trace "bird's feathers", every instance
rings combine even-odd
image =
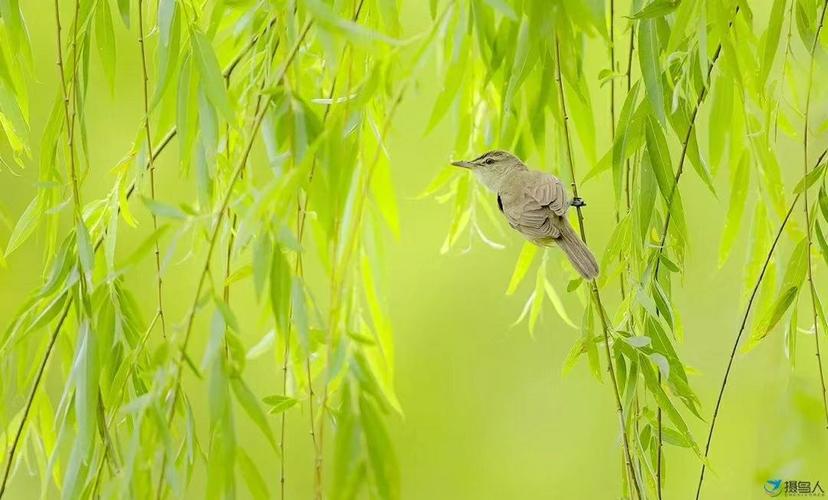
[[[570,204],[564,185],[558,178],[543,172],[528,170],[520,170],[512,173],[502,184],[498,196],[500,206],[510,225],[527,239],[538,245],[544,246],[559,245],[563,250],[577,271],[586,279],[594,279],[599,271],[596,260],[588,248],[576,234],[566,218],[566,213]]]

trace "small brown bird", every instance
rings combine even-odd
[[[471,161],[455,161],[452,165],[471,170],[482,184],[497,194],[498,207],[505,216],[510,226],[519,232],[528,240],[539,246],[549,246],[556,244],[561,247],[577,271],[587,280],[593,280],[599,273],[598,264],[589,249],[576,233],[566,218],[566,213],[570,205],[583,206],[584,202],[578,198],[568,199],[563,183],[555,176],[542,172],[530,170],[521,160],[508,152],[495,150],[486,153]]]

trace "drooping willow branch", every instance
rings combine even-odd
[[[69,290],[64,290],[61,295],[68,296],[63,310],[60,314],[51,335],[45,352],[42,359],[38,365],[38,370],[25,404],[23,412],[10,447],[4,469],[2,482],[0,482],[0,498],[3,497],[24,429],[30,415],[32,406],[41,384],[43,376],[55,344],[57,337],[62,329],[74,301],[74,296],[69,294]],[[229,79],[240,62],[258,42],[261,34],[257,34],[234,58],[224,71],[223,76]],[[178,134],[174,126],[165,135],[152,151],[152,160],[156,160]],[[131,199],[137,187],[137,180],[133,180],[126,192],[125,196],[127,200]],[[104,235],[100,235],[93,248],[96,253],[104,241]],[[275,24],[277,18],[273,17],[269,22],[265,30],[266,31]],[[153,168],[148,161],[144,169]],[[59,47],[58,55],[62,57],[62,47]]]
[[[39,387],[46,368],[47,363],[54,346],[57,336],[62,324],[65,320],[71,307],[71,302],[67,301],[49,340],[43,362],[39,366],[33,385],[27,398],[21,419],[10,447],[6,464],[3,474],[2,482],[0,482],[0,500],[4,495],[18,446],[24,429],[24,425],[30,412]]]
[[[680,155],[677,169],[667,202],[667,211],[664,224],[661,233],[660,241],[656,251],[657,255],[655,262],[655,268],[654,279],[657,279],[660,266],[660,258],[664,250],[672,214],[672,207],[679,182],[683,173],[689,147],[690,140],[695,129],[695,125],[698,114],[710,87],[712,73],[721,54],[723,45],[720,41],[707,69],[707,76],[705,81],[702,86],[691,114],[688,127],[682,142],[682,149]],[[733,16],[738,15],[740,9],[737,5]],[[733,25],[733,19],[728,23],[728,29]]]
[[[636,492],[637,498],[641,499],[641,493],[631,455],[629,445],[629,439],[617,380],[610,345],[609,327],[596,281],[591,280],[591,293],[601,319],[602,328],[609,372],[612,383],[616,406],[619,419],[627,469]],[[568,125],[568,115],[566,109],[563,82],[561,77],[560,42],[556,33],[555,45],[556,55],[556,79],[559,91],[563,125],[565,137],[567,157],[572,183],[573,197],[578,197],[577,185],[572,157],[570,133]],[[586,244],[586,237],[583,214],[580,206],[576,206],[577,217],[581,238]]]
[[[144,33],[144,0],[138,0],[138,42],[140,47],[144,114],[144,126],[148,151],[147,150],[150,178],[150,194],[152,201],[156,199],[155,180],[155,172],[152,147],[152,137],[150,121],[149,84]],[[154,249],[156,272],[157,312],[163,337],[166,338],[166,323],[163,306],[160,249],[160,242],[156,239]],[[158,225],[156,213],[152,212],[153,231],[157,231]]]
[[[793,199],[779,228],[765,259],[759,275],[750,295],[728,360],[712,416],[709,429],[697,487],[695,498],[699,500],[706,469],[706,464],[721,404],[737,349],[744,331],[755,299],[769,264],[776,249],[777,245],[795,207],[801,196],[799,192]],[[817,166],[828,153],[827,149],[820,156],[816,164]]]
[[[817,309],[817,295],[813,281],[813,271],[811,251],[812,243],[812,230],[808,199],[808,186],[806,182],[803,193],[804,203],[804,212],[806,224],[807,250],[807,277],[809,286],[814,332],[815,345],[818,374],[822,392],[821,396],[826,422],[826,428],[828,428],[828,397],[826,393],[826,386],[820,351],[819,328],[819,319]],[[809,135],[809,118],[815,60],[815,52],[823,26],[826,10],[828,6],[828,0],[825,0],[810,52],[810,63],[808,77],[804,115],[803,146],[803,161],[804,175],[803,179],[807,179],[809,171],[808,157]]]
[[[314,490],[316,498],[321,498],[323,494],[322,473],[322,462],[323,458],[321,444],[317,437],[314,407],[314,395],[310,353],[306,353],[305,366],[308,386],[309,432],[314,453]],[[304,240],[305,228],[308,206],[310,199],[310,188],[315,176],[315,172],[317,164],[317,157],[315,154],[309,170],[307,187],[304,199],[297,199],[297,212],[296,216],[297,232],[297,238],[300,248]],[[285,496],[285,459],[284,448],[286,429],[286,412],[281,413],[280,446],[282,457],[280,468],[280,496],[284,500]],[[291,320],[288,324],[285,338],[284,357],[282,369],[283,375],[283,395],[287,390],[287,373],[290,350],[290,340],[292,325]],[[333,77],[321,123],[323,129],[329,117],[338,81],[339,73],[335,73]],[[301,278],[304,272],[302,252],[296,256],[295,269],[296,275]],[[351,19],[355,24],[358,20],[364,4],[364,0],[360,0]],[[339,60],[344,61],[351,44],[346,44],[342,50]],[[292,320],[293,310],[293,301],[290,301],[288,317]]]
[[[690,140],[694,131],[697,117],[711,84],[711,76],[722,51],[723,43],[720,41],[707,69],[706,79],[703,83],[690,117],[688,127],[682,142],[682,147],[674,180],[667,202],[667,210],[655,261],[654,275],[653,279],[657,283],[660,269],[661,257],[664,250],[672,215],[673,203],[679,182],[683,174],[689,146]],[[662,460],[663,438],[663,415],[660,405],[657,409],[657,492],[659,500],[662,498]],[[738,5],[733,16],[738,15],[739,9]],[[659,370],[658,379],[660,384],[662,376]],[[732,27],[733,21],[728,23],[728,28]]]
[[[333,332],[340,319],[340,301],[345,272],[349,269],[354,250],[356,246],[353,241],[361,225],[364,209],[365,200],[369,197],[369,191],[374,170],[382,153],[382,143],[387,135],[392,119],[396,112],[408,87],[412,80],[408,79],[400,88],[393,100],[390,108],[387,112],[385,122],[380,132],[376,151],[373,159],[369,164],[367,172],[363,173],[360,194],[355,200],[354,219],[338,265],[334,264],[332,283],[332,304],[326,343],[328,347],[328,352],[326,358],[325,381],[323,387],[323,399],[320,408],[320,416],[326,411],[331,373],[331,360],[333,356]],[[318,436],[319,454],[320,458],[324,456],[324,419],[320,418]],[[317,484],[321,486],[322,478],[320,461],[319,475]],[[319,493],[317,489],[317,498],[321,498]]]
[[[210,267],[210,262],[220,233],[221,225],[229,205],[233,190],[247,162],[256,139],[258,132],[273,96],[269,93],[264,99],[259,113],[255,116],[249,137],[240,159],[233,172],[213,222],[208,242],[207,253],[199,277],[193,302],[188,313],[184,335],[179,356],[175,364],[175,373],[170,404],[167,417],[168,425],[172,424],[175,416],[183,373],[183,365],[187,356],[186,352],[192,332],[194,322],[202,292]],[[282,81],[312,25],[312,21],[308,21],[293,46],[288,53],[285,61],[278,75],[274,80],[273,85],[279,85]],[[165,474],[164,462],[168,459],[165,452],[160,473],[162,479]],[[266,88],[267,80],[263,79],[261,85],[261,93]],[[158,492],[160,497],[163,481],[159,481],[159,487]]]

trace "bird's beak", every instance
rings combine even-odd
[[[466,161],[456,161],[451,163],[454,166],[460,167],[462,168],[471,169],[475,167],[476,166],[474,163]]]

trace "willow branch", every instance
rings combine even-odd
[[[2,498],[6,490],[7,484],[21,437],[24,429],[24,425],[28,418],[49,359],[62,324],[66,318],[70,309],[71,302],[67,302],[65,306],[58,322],[52,333],[42,362],[39,367],[32,387],[30,391],[18,426],[10,447],[6,464],[4,469],[2,481],[0,484],[0,498]]]
[[[185,331],[178,359],[175,364],[175,375],[167,418],[169,427],[173,423],[183,375],[183,364],[187,356],[186,352],[192,332],[197,309],[210,267],[210,263],[218,238],[222,222],[227,211],[234,187],[238,181],[250,155],[259,129],[272,99],[272,95],[268,94],[264,99],[259,113],[255,116],[249,138],[238,163],[234,170],[215,217],[208,241],[207,253],[199,277],[194,298],[187,317]],[[290,65],[293,61],[313,22],[308,21],[295,43],[289,52],[278,77],[274,80],[274,85],[279,85],[283,79]],[[157,496],[160,498],[162,492],[165,464],[167,457],[166,452],[163,457]],[[267,81],[262,79],[262,93]]]
[[[671,220],[672,212],[672,206],[679,182],[683,173],[688,151],[689,143],[693,133],[698,113],[707,95],[711,80],[712,73],[719,58],[722,51],[723,43],[719,42],[713,57],[708,67],[706,79],[700,91],[693,109],[691,113],[689,125],[682,142],[682,148],[676,173],[674,179],[670,194],[667,200],[667,211],[663,228],[661,234],[659,246],[657,248],[657,256],[655,264],[655,279],[657,280],[658,274],[660,267],[660,258],[663,253]],[[737,5],[734,16],[739,13],[740,9]],[[733,25],[733,19],[728,23],[728,29]]]
[[[38,368],[38,374],[32,385],[24,412],[15,433],[15,437],[9,450],[7,462],[3,474],[3,479],[0,485],[0,498],[2,498],[10,475],[11,467],[14,461],[19,441],[29,417],[32,403],[42,383],[42,376],[50,358],[57,336],[61,330],[75,297],[69,294],[68,290],[62,293],[68,296],[64,311],[57,320],[52,336]],[[233,60],[223,73],[225,78],[229,79],[239,62],[257,43],[260,35],[256,35],[250,42]],[[154,161],[166,148],[177,134],[177,130],[173,126],[155,147],[151,156]],[[125,195],[127,200],[131,198],[137,187],[137,183],[133,179]],[[58,47],[59,66],[63,76],[62,46]],[[94,246],[96,252],[103,243],[103,234],[97,240]],[[61,84],[64,95],[68,94],[64,80]],[[272,27],[276,20],[275,16],[269,23],[268,27]],[[68,104],[68,97],[63,97],[64,105]],[[59,17],[57,17],[58,29],[58,35],[60,32]],[[150,167],[148,162],[145,169]]]
[[[812,245],[811,224],[808,199],[808,185],[806,184],[803,192],[804,204],[804,212],[806,224],[807,250],[807,275],[809,287],[814,328],[814,338],[819,378],[821,386],[821,396],[826,422],[826,428],[828,428],[828,399],[826,395],[826,385],[821,358],[819,334],[819,320],[817,310],[817,294],[814,287],[811,249]],[[825,18],[826,9],[828,9],[828,0],[825,0],[810,52],[810,64],[808,76],[805,108],[804,113],[803,148],[803,157],[804,179],[806,179],[809,172],[808,158],[809,136],[809,117],[816,49]]]
[[[699,499],[705,473],[707,460],[721,404],[737,349],[744,331],[755,299],[777,245],[795,207],[801,197],[801,193],[795,196],[778,230],[765,259],[760,273],[749,297],[742,320],[730,353],[712,416],[705,447],[704,459],[702,463],[695,498]],[[827,155],[828,149],[821,154],[817,164]]]
[[[609,373],[612,383],[616,406],[616,410],[619,418],[626,463],[630,477],[635,489],[637,498],[641,499],[641,491],[632,461],[626,424],[612,356],[610,349],[609,326],[605,316],[600,294],[596,281],[591,280],[591,293],[596,305],[601,321]],[[560,43],[556,33],[555,45],[556,55],[556,79],[559,91],[563,125],[565,138],[568,164],[572,181],[573,197],[579,198],[572,154],[571,141],[568,123],[569,118],[566,109],[563,82],[561,76],[560,49]],[[576,206],[577,216],[581,239],[587,243],[583,214],[580,206]]]
[[[682,142],[682,147],[676,172],[670,194],[667,200],[667,211],[664,225],[662,230],[655,263],[654,280],[657,281],[660,268],[660,257],[664,250],[672,215],[672,206],[679,182],[683,174],[689,146],[699,111],[707,94],[711,81],[712,72],[721,54],[722,48],[722,42],[720,42],[708,67],[707,76],[691,113],[689,124]],[[662,460],[663,438],[663,419],[662,410],[658,406],[657,411],[657,467],[656,471],[658,500],[662,499]],[[659,371],[658,380],[660,385],[662,376]],[[740,10],[737,6],[736,13]],[[733,24],[731,20],[729,27]]]
[[[149,87],[144,31],[144,0],[138,0],[138,41],[140,48],[142,76],[142,82],[144,113],[144,126],[147,144],[150,179],[150,192],[152,201],[156,199],[155,182],[155,170],[152,147],[152,136],[150,122]],[[157,312],[160,323],[162,335],[166,339],[166,323],[164,313],[162,295],[162,284],[159,240],[156,239],[154,247],[156,270]],[[157,216],[153,211],[152,216],[153,229],[157,231],[158,227]]]

